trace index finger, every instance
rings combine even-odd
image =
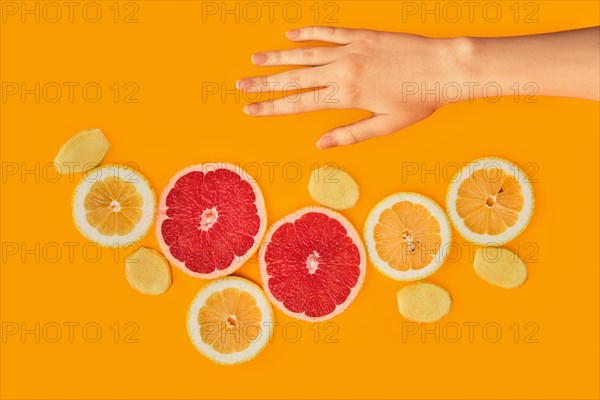
[[[360,34],[361,30],[328,26],[310,26],[292,30],[286,32],[287,38],[293,41],[321,41],[339,44],[348,44],[357,39]]]

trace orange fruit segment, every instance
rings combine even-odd
[[[273,321],[272,310],[262,289],[250,281],[237,277],[227,277],[212,281],[200,290],[190,307],[187,326],[189,336],[197,350],[213,361],[223,364],[234,364],[247,361],[255,357],[266,345],[270,339]]]
[[[125,235],[133,230],[142,217],[143,198],[131,182],[127,182],[118,177],[108,177],[103,180],[96,182],[92,185],[88,194],[86,195],[84,205],[87,212],[86,215],[87,220],[92,226],[96,227],[101,234],[108,235]]]
[[[524,198],[520,183],[511,175],[500,169],[493,168],[488,170],[482,169],[475,171],[470,179],[464,180],[459,187],[456,208],[459,215],[463,219],[465,224],[471,231],[481,234],[499,235],[516,224],[519,214],[524,205]]]
[[[154,220],[156,205],[156,201],[153,189],[149,183],[140,173],[122,165],[113,164],[100,167],[88,172],[81,180],[75,190],[73,197],[73,217],[76,226],[83,236],[101,245],[111,247],[123,247],[137,242],[147,233]]]
[[[420,269],[431,263],[434,255],[441,245],[440,224],[424,206],[406,201],[395,203],[390,209],[384,210],[380,216],[374,231],[377,251],[382,259],[388,263],[391,267],[403,271]]]
[[[421,279],[434,273],[443,263],[447,255],[450,242],[450,226],[445,214],[439,205],[427,197],[414,193],[397,193],[381,201],[370,213],[365,225],[364,234],[371,261],[383,273],[395,279],[402,280],[410,280]]]
[[[207,299],[205,304],[200,310],[198,317],[198,322],[205,334],[201,338],[206,344],[210,345],[217,351],[223,354],[228,354],[242,351],[248,348],[261,332],[260,323],[262,318],[262,314],[253,296],[247,292],[236,288],[227,288],[222,291],[211,294]]]
[[[533,208],[533,193],[527,176],[515,165],[505,160],[494,158],[487,158],[473,161],[465,166],[454,178],[449,187],[447,199],[447,208],[450,219],[460,233],[467,239],[480,244],[506,243],[518,235],[527,225],[531,216]]]

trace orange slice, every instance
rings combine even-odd
[[[101,245],[109,247],[121,247],[138,242],[147,232],[154,220],[156,204],[154,192],[148,182],[140,173],[122,165],[113,164],[104,166],[88,172],[82,179],[75,190],[73,198],[73,216],[76,226],[83,236]]]
[[[449,249],[451,238],[451,232],[450,225],[442,208],[435,201],[416,193],[397,193],[386,198],[376,205],[369,214],[364,229],[364,236],[370,260],[379,271],[396,280],[407,281],[422,279],[436,272],[446,259]]]
[[[192,342],[198,351],[213,361],[222,364],[235,364],[248,361],[258,355],[270,340],[273,326],[273,316],[271,307],[262,289],[248,280],[236,277],[227,277],[212,281],[201,289],[191,304],[188,314],[187,325],[188,333]]]
[[[505,160],[497,158],[482,158],[469,163],[458,172],[449,186],[446,203],[448,215],[452,223],[460,234],[469,241],[484,245],[503,244],[512,240],[522,232],[528,224],[532,215],[534,203],[532,187],[526,174],[515,165]]]

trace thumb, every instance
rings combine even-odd
[[[354,144],[369,139],[390,134],[406,127],[426,117],[427,116],[403,115],[405,116],[378,114],[375,114],[369,118],[364,119],[351,124],[335,128],[327,132],[318,140],[317,145],[318,149],[324,149],[339,146]]]

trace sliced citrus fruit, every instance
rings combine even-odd
[[[424,282],[410,285],[405,287],[398,292],[397,296],[399,312],[407,319],[412,321],[425,323],[438,321],[450,311],[452,299],[448,291],[435,284]]]
[[[254,180],[239,167],[225,163],[207,163],[186,168],[175,175],[163,191],[160,200],[156,228],[156,235],[163,252],[170,262],[188,274],[199,278],[210,279],[230,274],[236,270],[250,257],[255,253],[266,230],[266,216],[264,200],[260,189]]]
[[[429,198],[416,193],[400,192],[387,197],[377,204],[370,212],[364,227],[364,236],[370,260],[376,268],[384,274],[394,279],[402,281],[410,281],[424,278],[436,272],[444,262],[448,254],[451,238],[451,228],[443,209],[435,202]]]
[[[306,207],[285,217],[270,228],[260,252],[261,256],[259,263],[263,285],[267,294],[274,305],[288,315],[302,320],[313,321],[323,321],[334,317],[346,309],[355,298],[362,285],[366,271],[366,256],[363,244],[358,234],[350,222],[338,213],[322,207]]]
[[[172,281],[171,269],[167,260],[162,254],[150,248],[145,247],[141,247],[125,259],[126,268],[126,277],[131,286],[142,294],[155,295],[161,294],[167,291],[171,285]]]
[[[446,202],[447,211],[451,222],[459,233],[466,239],[472,242],[484,245],[495,244],[499,245],[504,244],[512,240],[524,230],[528,224],[533,213],[534,201],[532,187],[526,174],[514,164],[499,158],[483,158],[468,163],[458,172],[449,185]]]
[[[190,339],[198,351],[213,361],[222,364],[235,364],[248,361],[258,355],[268,343],[272,335],[273,317],[271,306],[260,287],[246,279],[235,277],[226,277],[209,282],[198,293],[192,302],[188,312],[187,321],[187,328]]]
[[[324,206],[338,210],[348,209],[354,207],[359,197],[359,187],[355,180],[345,171],[333,165],[326,165],[312,171],[308,187],[310,195],[314,201]]]
[[[128,167],[121,165],[113,164],[100,167],[90,171],[82,177],[74,192],[72,208],[75,225],[84,237],[103,246],[112,247],[122,247],[137,242],[146,234],[153,222],[155,214],[156,201],[153,189],[145,177],[138,172]]]
[[[514,253],[508,249],[497,247],[485,247],[477,249],[473,264],[476,274],[485,281],[493,285],[505,288],[517,288],[523,285],[528,277],[528,271],[526,266],[520,258]]]
[[[110,147],[110,144],[100,129],[89,129],[80,132],[71,137],[63,144],[54,160],[57,171],[63,174],[71,172],[80,173],[91,169],[97,166],[104,158]]]

